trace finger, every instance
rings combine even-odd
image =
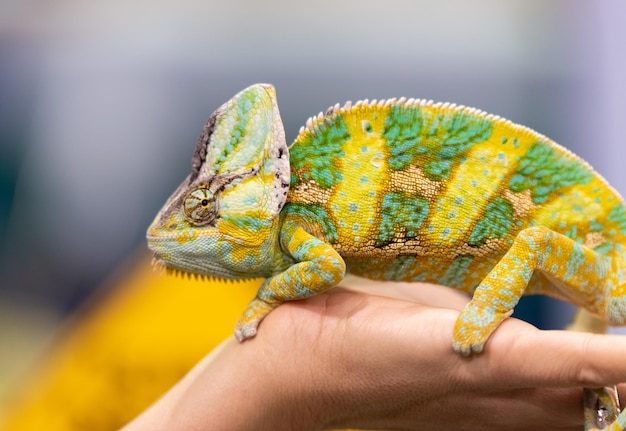
[[[468,360],[456,354],[451,348],[451,330],[458,312],[447,309],[437,309],[410,302],[361,294],[335,291],[324,295],[279,307],[263,322],[266,326],[255,341],[278,335],[283,339],[289,339],[288,350],[279,355],[284,358],[291,351],[303,351],[309,354],[297,354],[288,361],[302,378],[304,372],[312,375],[312,382],[323,382],[324,391],[319,399],[331,399],[330,410],[338,406],[341,414],[377,421],[389,418],[386,412],[391,409],[395,420],[419,418],[419,422],[402,423],[407,430],[411,424],[420,423],[420,429],[441,429],[442,423],[452,429],[480,430],[500,428],[514,430],[549,429],[582,429],[582,391],[578,388],[542,388],[538,390],[525,385],[499,387],[493,372],[501,367],[494,352]],[[458,368],[465,366],[467,374],[475,377],[481,372],[480,384],[469,387],[459,380]],[[274,353],[280,344],[274,339],[270,344]],[[484,366],[486,361],[494,362],[492,366],[475,367],[480,361]],[[522,325],[522,330],[537,331],[529,325]],[[403,428],[387,425],[378,428]],[[308,333],[315,333],[314,343]],[[350,393],[350,398],[336,395]],[[298,335],[292,341],[291,331]]]
[[[492,368],[498,371],[496,378],[522,387],[537,386],[547,387],[584,386],[592,387],[610,385],[626,381],[626,337],[615,335],[602,335],[564,331],[542,331],[515,319],[508,319],[496,330],[486,347],[486,361],[497,361],[500,366]]]
[[[578,388],[530,388],[491,394],[489,397],[482,396],[474,406],[476,419],[489,418],[490,423],[486,423],[482,429],[503,429],[510,430],[514,429],[537,430],[581,430],[583,426],[582,389]],[[452,429],[465,429],[464,426]]]
[[[486,345],[484,352],[465,358],[454,353],[451,347],[452,331],[458,312],[449,309],[435,308],[404,301],[371,297],[362,293],[336,292],[298,303],[295,323],[312,314],[325,317],[326,326],[308,324],[303,327],[291,325],[301,339],[304,333],[314,327],[329,330],[332,335],[321,339],[340,341],[331,346],[340,351],[350,345],[357,351],[367,350],[365,357],[376,358],[378,364],[391,364],[412,363],[424,370],[435,376],[442,367],[462,384],[481,389],[503,390],[513,388],[603,386],[626,381],[626,337],[614,335],[598,335],[565,331],[541,331],[526,323],[512,318],[506,320],[498,327]],[[316,313],[303,313],[303,309],[314,310]],[[338,321],[329,325],[330,321]]]
[[[375,429],[410,429],[429,430],[454,429],[468,431],[500,430],[515,431],[580,431],[583,427],[582,390],[574,388],[535,388],[521,390],[478,394],[461,392],[450,393],[443,397],[432,398],[418,403],[408,403],[402,410],[401,416],[405,418],[404,422],[387,423],[383,422]],[[356,423],[346,422],[343,426],[366,427],[367,422]],[[396,412],[394,420],[401,415]],[[363,415],[369,419],[367,412]]]

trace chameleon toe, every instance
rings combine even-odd
[[[240,327],[236,327],[235,332],[234,330],[235,338],[240,342],[242,342],[249,339],[254,337],[257,334],[258,322],[250,322]]]

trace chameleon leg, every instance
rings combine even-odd
[[[615,421],[620,413],[619,399],[617,393],[617,389],[614,385],[613,387],[595,388],[594,389],[588,388],[584,388],[584,405],[585,431],[605,430]],[[619,421],[615,428],[621,431],[623,427],[620,428]]]
[[[238,341],[243,341],[254,336],[261,321],[270,311],[286,301],[301,299],[320,293],[338,284],[345,275],[345,263],[336,251],[328,244],[313,236],[294,223],[285,223],[281,233],[281,245],[284,251],[292,257],[296,262],[284,271],[266,280],[259,289],[256,297],[248,306],[235,326],[235,334]]]
[[[607,425],[603,428],[599,427],[595,428],[587,428],[587,424],[585,424],[585,431],[596,431],[600,430],[605,431],[622,431],[626,430],[626,411],[622,412],[615,420],[615,421]]]
[[[584,388],[584,407],[585,431],[593,431],[605,429],[608,425],[615,421],[620,412],[619,400],[616,386],[608,386],[600,388]],[[573,322],[566,329],[571,331],[595,333],[601,334],[606,332],[607,328],[607,323],[583,309],[579,309]]]
[[[534,271],[539,269],[552,281],[558,294],[568,298],[572,303],[585,304],[589,311],[603,316],[606,312],[606,304],[598,303],[599,298],[606,297],[608,288],[614,284],[616,268],[612,270],[612,260],[564,236],[544,227],[534,227],[525,229],[520,232],[507,252],[478,286],[470,302],[461,313],[455,325],[453,337],[454,350],[464,355],[482,351],[484,344],[502,320],[508,317],[524,292]]]

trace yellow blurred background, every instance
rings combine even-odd
[[[197,362],[232,332],[235,321],[258,287],[259,281],[233,282],[201,282],[191,278],[168,277],[152,271],[147,254],[132,258],[125,267],[102,286],[100,292],[80,307],[59,329],[54,343],[45,350],[40,363],[5,400],[5,430],[116,430],[135,417],[177,381]]]

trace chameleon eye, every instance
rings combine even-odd
[[[217,204],[216,197],[208,187],[204,186],[200,186],[187,195],[184,201],[184,214],[187,220],[193,224],[198,226],[208,224],[215,220],[217,213]]]

